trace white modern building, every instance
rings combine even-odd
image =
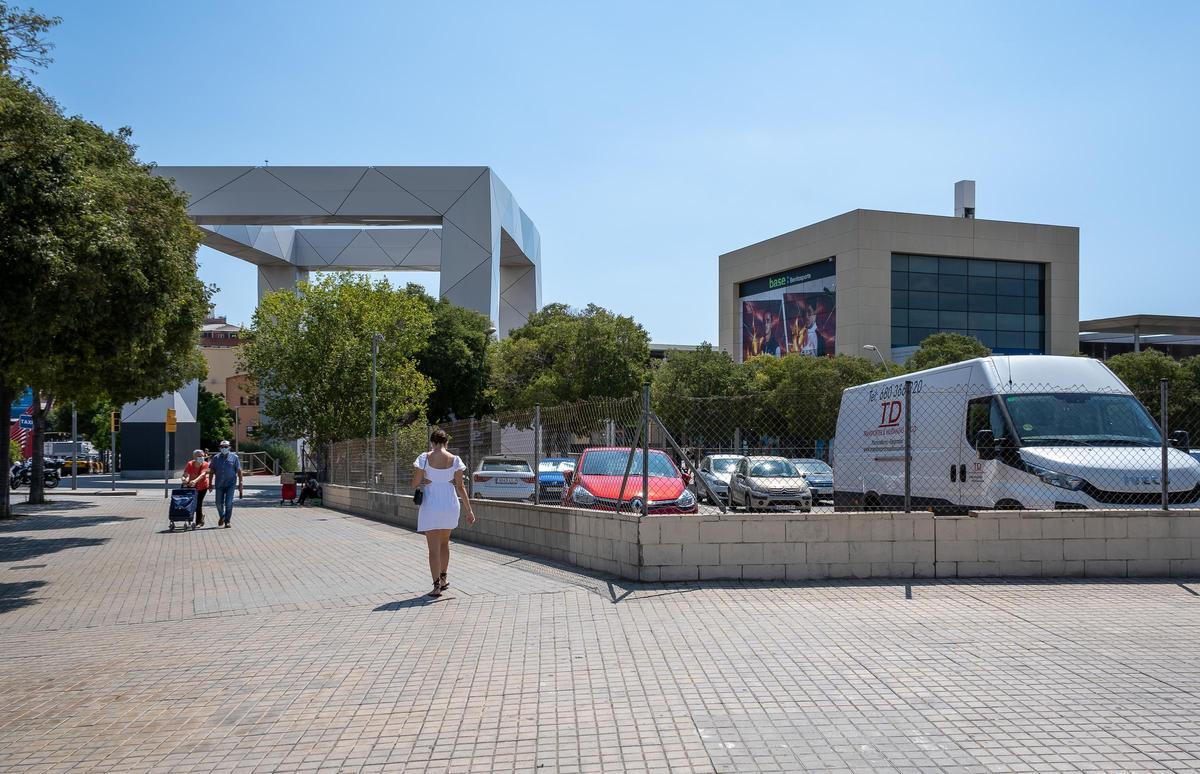
[[[438,271],[441,298],[488,315],[502,337],[540,307],[540,235],[507,187],[490,167],[332,166],[162,166],[154,173],[174,180],[176,188],[189,196],[188,214],[204,231],[204,244],[258,266],[258,294],[292,287],[313,271]]]
[[[1079,348],[1079,230],[1075,227],[976,219],[973,180],[956,184],[955,217],[858,209],[719,256],[719,345],[737,361],[761,354],[864,354],[863,347],[871,346],[898,363],[906,359],[928,335],[944,330],[974,336],[998,354],[1074,354]]]

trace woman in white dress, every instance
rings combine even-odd
[[[413,487],[422,489],[423,497],[419,510],[417,531],[426,535],[433,586],[429,596],[437,597],[449,587],[447,576],[450,548],[450,533],[458,524],[461,504],[465,504],[468,525],[476,521],[464,484],[463,471],[467,468],[461,459],[447,450],[448,435],[439,429],[430,434],[430,451],[421,454],[414,462]]]

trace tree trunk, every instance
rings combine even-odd
[[[11,419],[9,425],[9,431],[4,439],[3,448],[0,448],[0,518],[5,518],[11,516],[10,489],[10,475],[12,462],[11,455]],[[6,383],[0,380],[0,404],[7,408],[11,407],[14,397],[14,390]]]
[[[34,393],[33,414],[34,423],[32,443],[32,458],[30,492],[27,502],[31,504],[45,504],[44,483],[44,446],[45,424],[53,405],[53,397],[47,397],[43,406],[41,393],[35,389]]]

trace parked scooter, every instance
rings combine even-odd
[[[23,462],[14,464],[10,472],[10,489],[15,490],[22,485],[29,486],[31,482],[32,470],[32,460],[27,460]],[[44,460],[43,482],[44,488],[51,489],[56,488],[61,481],[60,468],[62,464],[49,460]]]

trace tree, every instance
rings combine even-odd
[[[781,358],[761,356],[748,361],[755,389],[766,394],[762,400],[762,411],[754,428],[759,434],[797,441],[828,440],[834,436],[843,391],[848,388],[880,379],[885,375],[881,365],[865,358],[847,355],[828,357],[813,357],[793,353]]]
[[[410,283],[403,292],[423,302],[432,316],[433,331],[416,355],[417,369],[432,381],[433,391],[428,400],[428,420],[434,423],[481,416],[490,412],[488,353],[493,327],[488,317],[480,313],[428,295],[420,285]]]
[[[14,439],[10,438],[8,443],[9,449],[9,465],[11,468],[11,462],[20,460],[22,455],[22,446]]]
[[[425,304],[412,295],[394,290],[386,279],[373,284],[365,275],[329,274],[314,283],[300,283],[294,291],[279,291],[265,295],[260,301],[240,351],[240,367],[251,376],[264,400],[263,437],[282,439],[306,438],[317,449],[334,440],[365,437],[370,433],[371,392],[371,336],[382,333],[377,362],[377,422],[383,433],[420,418],[433,387],[428,378],[417,371],[415,358],[432,331],[432,316]]]
[[[200,445],[204,448],[215,449],[223,439],[228,439],[232,436],[234,421],[234,412],[221,395],[209,392],[202,384],[199,388],[197,412],[197,419],[200,431]]]
[[[694,351],[669,351],[666,361],[653,373],[651,393],[652,408],[679,442],[686,445],[721,446],[729,443],[738,424],[738,412],[732,409],[753,390],[750,370],[733,361],[727,353],[715,349],[705,341]]]
[[[78,117],[66,118],[53,101],[25,82],[0,76],[0,268],[5,279],[0,290],[0,401],[9,402],[19,384],[34,387],[34,472],[29,501],[42,501],[42,447],[45,419],[58,400],[85,403],[103,397],[117,404],[174,390],[204,371],[194,340],[212,292],[196,278],[195,253],[201,234],[187,217],[185,198],[173,190],[170,181],[152,176],[151,167],[138,161],[127,128],[112,134]],[[8,510],[7,486],[0,486],[0,511]],[[0,485],[6,484],[7,466],[0,474]]]
[[[46,17],[30,9],[21,10],[0,2],[0,75],[8,76],[15,71],[27,71],[31,69],[43,67],[50,63],[49,52],[54,46],[42,37],[48,30],[61,22],[61,17]]]
[[[537,402],[549,405],[602,397],[621,398],[635,395],[641,385],[649,357],[649,340],[646,331],[630,317],[618,315],[593,304],[577,312],[564,304],[551,304],[529,316],[527,323],[510,331],[508,337],[493,347],[491,365],[496,407],[501,410],[532,408]]]
[[[987,357],[992,351],[976,338],[960,334],[942,332],[930,335],[923,340],[916,352],[911,355],[905,365],[907,371],[917,371],[964,361],[975,358]]]
[[[1156,422],[1160,421],[1160,379],[1168,379],[1170,407],[1168,417],[1173,428],[1191,415],[1196,404],[1196,383],[1192,374],[1193,369],[1200,371],[1193,363],[1184,364],[1157,350],[1147,349],[1140,352],[1128,352],[1109,358],[1105,363],[1152,414]],[[1198,361],[1196,357],[1189,361]]]

